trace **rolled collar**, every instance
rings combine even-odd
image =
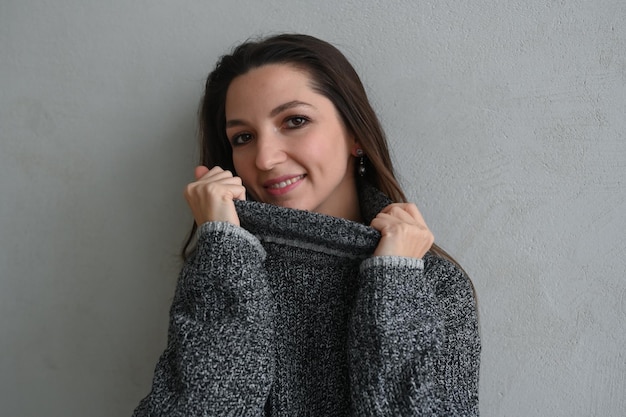
[[[350,256],[367,256],[373,252],[380,239],[380,233],[368,225],[381,209],[392,202],[389,198],[373,186],[362,183],[359,187],[359,198],[362,215],[365,220],[365,224],[327,215],[252,201],[234,201],[237,210],[241,226],[256,236],[262,241],[283,241],[283,243],[297,242],[311,248],[322,248],[342,252]]]

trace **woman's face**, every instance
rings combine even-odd
[[[331,100],[311,89],[311,80],[307,72],[285,64],[271,64],[254,69],[233,79],[227,92],[225,109],[226,121],[226,133],[232,147],[233,163],[247,190],[257,201],[355,220],[360,216],[354,174],[355,139],[349,133]]]

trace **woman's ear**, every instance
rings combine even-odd
[[[351,154],[356,157],[359,156],[361,156],[360,153],[362,150],[360,143],[359,143],[355,141],[354,145],[353,145],[351,150]]]

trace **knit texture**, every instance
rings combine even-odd
[[[429,254],[422,259],[371,256],[381,237],[378,231],[366,225],[334,217],[249,201],[236,201],[241,227],[215,221],[200,226],[196,253],[183,267],[171,309],[168,345],[156,367],[152,389],[135,410],[134,416],[478,416],[478,377],[480,346],[475,304],[469,280],[455,265]],[[391,201],[372,187],[363,186],[360,197],[363,215],[367,222]]]

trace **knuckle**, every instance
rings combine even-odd
[[[187,184],[183,189],[183,195],[187,198],[191,196],[194,190],[194,183],[189,183],[191,184]]]

